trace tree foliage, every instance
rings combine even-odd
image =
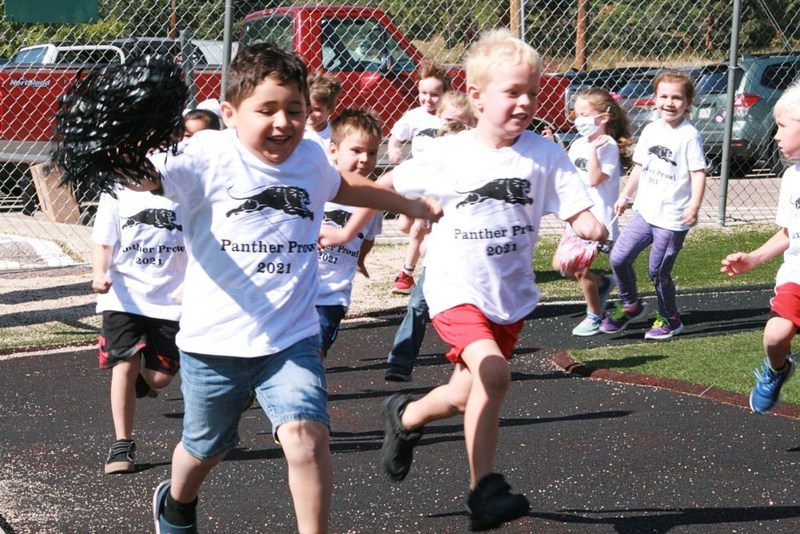
[[[592,55],[612,54],[631,57],[654,56],[664,62],[669,55],[697,56],[709,59],[723,59],[730,40],[732,9],[731,0],[708,0],[687,4],[676,3],[672,0],[589,0],[587,4],[587,49]],[[222,39],[225,0],[99,0],[100,22],[88,25],[0,23],[0,55],[10,57],[22,46],[50,40],[92,42],[119,37],[142,36],[169,36],[186,29],[193,38]],[[387,11],[404,33],[416,41],[428,41],[441,37],[449,48],[469,42],[479,31],[510,23],[509,0],[497,2],[476,2],[464,0],[362,0],[356,4],[379,7]],[[742,53],[800,48],[800,0],[754,0],[743,3],[740,42]],[[522,0],[525,14],[524,28],[526,39],[548,58],[567,58],[574,53],[578,0]],[[309,0],[238,0],[233,3],[234,37],[238,34],[243,17],[249,12],[280,5],[310,5]],[[714,25],[709,37],[712,47],[705,39],[709,19]],[[5,0],[0,0],[0,9],[5,9]]]

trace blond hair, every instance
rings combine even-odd
[[[540,56],[533,48],[514,36],[506,29],[494,29],[482,33],[480,38],[471,46],[466,55],[464,65],[466,72],[467,84],[481,89],[486,87],[491,80],[492,73],[498,64],[524,64],[529,66],[536,76],[542,75],[542,64]]]
[[[447,91],[442,97],[437,107],[437,114],[441,114],[447,107],[451,107],[463,111],[467,112],[469,119],[465,124],[468,128],[474,126],[476,121],[474,111],[468,97],[465,93],[458,91]]]
[[[575,99],[583,99],[596,111],[608,114],[609,118],[606,124],[606,133],[616,141],[620,154],[622,164],[627,167],[632,164],[632,157],[630,153],[630,149],[634,143],[632,138],[630,125],[627,114],[610,92],[602,88],[590,87],[579,91]]]
[[[773,116],[777,119],[779,115],[786,115],[795,120],[800,121],[800,81],[795,82],[785,90],[774,106],[773,111]]]

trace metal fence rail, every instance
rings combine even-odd
[[[651,82],[655,73],[664,68],[687,68],[695,79],[698,91],[691,119],[704,135],[711,177],[701,216],[701,224],[740,224],[773,220],[780,174],[785,167],[772,140],[775,128],[770,109],[779,95],[800,74],[799,8],[794,1],[760,0],[742,5],[720,0],[706,0],[685,4],[657,0],[596,3],[585,0],[511,0],[507,2],[468,2],[461,0],[393,0],[360,2],[385,11],[394,28],[365,14],[358,6],[345,16],[355,27],[343,44],[355,53],[367,55],[366,49],[385,38],[396,70],[342,68],[334,72],[346,85],[395,81],[404,73],[412,73],[422,56],[457,65],[469,44],[484,30],[505,25],[536,48],[545,60],[547,75],[541,94],[539,125],[548,124],[566,144],[571,137],[570,102],[578,88],[595,84],[616,92],[636,131],[654,117]],[[230,35],[237,41],[247,13],[282,6],[313,6],[312,2],[234,2],[194,0],[119,2],[100,0],[100,23],[84,25],[3,24],[0,53],[11,58],[20,51],[26,52],[0,68],[0,264],[0,269],[18,267],[30,253],[30,242],[19,241],[19,236],[36,237],[56,244],[75,262],[87,262],[88,236],[97,196],[89,187],[71,191],[55,187],[58,171],[47,166],[53,115],[59,96],[80,70],[106,61],[122,61],[141,50],[169,53],[181,61],[191,82],[192,104],[220,96],[226,14],[232,23]],[[385,117],[395,117],[413,101],[413,82],[405,100],[375,92],[363,101],[344,102],[340,105],[372,105]],[[387,223],[385,237],[393,240],[402,236]],[[295,46],[310,46],[308,42],[295,37]],[[401,52],[405,67],[396,67]],[[559,223],[547,221],[546,225],[555,229]],[[62,54],[47,60],[46,53]]]

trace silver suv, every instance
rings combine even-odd
[[[752,55],[742,56],[735,74],[735,95],[733,105],[733,122],[731,142],[731,176],[742,176],[750,172],[760,162],[770,171],[778,175],[782,174],[785,164],[773,139],[776,127],[772,114],[773,106],[783,92],[800,75],[800,51],[778,54]],[[722,63],[706,67],[696,81],[696,94],[691,120],[702,135],[711,170],[715,170],[721,159],[727,98],[728,64]]]

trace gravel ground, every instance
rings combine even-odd
[[[95,295],[90,291],[91,269],[87,264],[82,266],[11,271],[0,271],[0,337],[13,335],[18,336],[23,332],[32,338],[40,334],[42,328],[61,328],[65,325],[81,328],[99,328],[99,318],[94,312]],[[347,317],[355,318],[405,306],[408,297],[390,293],[390,288],[395,276],[401,265],[405,248],[404,244],[376,245],[367,258],[366,262],[370,278],[357,274],[354,283],[351,306]],[[27,342],[23,336],[20,342],[23,347]]]

